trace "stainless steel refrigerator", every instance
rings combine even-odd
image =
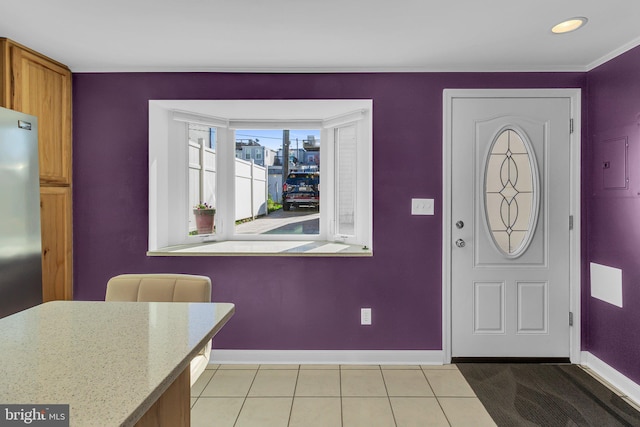
[[[0,318],[33,306],[42,302],[41,230],[40,222],[40,205],[38,155],[38,130],[36,117],[0,107]]]

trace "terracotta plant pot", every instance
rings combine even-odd
[[[213,233],[215,209],[194,209],[193,212],[195,216],[197,230],[198,234],[211,234]]]

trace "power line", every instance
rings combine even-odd
[[[267,139],[282,140],[282,137],[273,137],[261,135],[253,135],[236,133],[236,136],[250,137],[254,138]],[[303,138],[306,139],[306,136]],[[290,135],[290,139],[292,138]]]
[[[272,137],[261,135],[256,135],[242,134],[236,133],[236,136],[252,137],[256,138],[273,139],[278,140],[282,140],[282,137]]]

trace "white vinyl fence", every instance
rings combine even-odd
[[[252,161],[247,161],[235,158],[235,195],[236,199],[235,208],[235,212],[236,220],[254,217],[260,215],[265,214],[267,209],[267,168],[257,165]]]
[[[250,218],[265,214],[267,209],[267,168],[257,165],[252,162],[235,158],[235,220]],[[189,142],[189,209],[201,202],[205,202],[215,208],[219,207],[216,199],[216,154],[215,150],[201,146],[201,144],[194,142]],[[189,231],[196,230],[194,215],[189,214]]]

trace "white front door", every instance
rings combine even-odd
[[[570,172],[571,158],[570,135],[571,97],[497,97],[455,97],[451,103],[451,165],[451,248],[451,356],[456,357],[570,357],[569,321],[570,293],[570,236],[569,226],[571,186]]]

